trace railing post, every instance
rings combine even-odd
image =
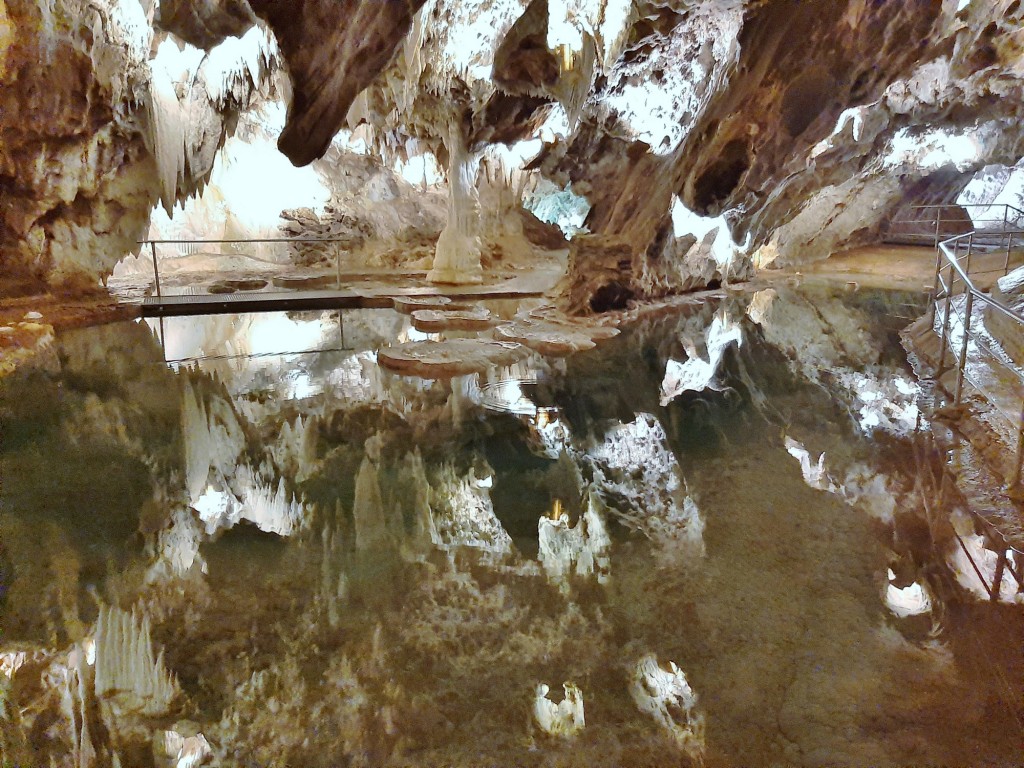
[[[948,283],[946,289],[944,317],[942,331],[940,335],[940,355],[936,372],[936,379],[940,378],[943,372],[948,343],[948,336],[953,295],[953,289],[955,277],[955,271],[951,263],[949,269]]]
[[[1009,487],[1013,490],[1017,490],[1020,486],[1022,478],[1022,465],[1024,465],[1024,402],[1022,402],[1022,406],[1018,428],[1018,441],[1014,474]]]
[[[1004,271],[1003,276],[1007,275],[1009,272],[1011,250],[1012,236],[1013,233],[1008,231],[1006,234],[1006,245],[1005,252]]]
[[[959,357],[958,370],[954,400],[954,406],[961,405],[962,389],[967,359],[967,353],[970,336],[971,317],[973,308],[973,299],[974,295],[970,285],[968,283],[967,288],[962,344]]]
[[[937,210],[936,218],[935,233],[935,247],[937,251],[938,249],[941,233],[941,215],[942,209],[940,206]]]
[[[159,277],[156,250],[156,242],[151,240],[150,242],[154,271],[155,285],[158,299],[162,297]]]
[[[973,244],[974,230],[969,235],[967,248],[965,273],[968,279],[970,278],[971,261],[973,253]]]
[[[934,330],[937,308],[937,302],[939,298],[940,277],[943,251],[937,244],[936,251],[936,261],[933,290],[932,294],[930,318],[929,329]]]

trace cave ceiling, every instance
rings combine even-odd
[[[367,122],[374,128],[377,152],[402,154],[412,146],[433,150],[443,166],[454,140],[474,152],[544,134],[550,139],[527,166],[589,200],[588,231],[627,243],[640,255],[661,249],[674,205],[725,222],[731,237],[765,262],[796,263],[871,240],[895,211],[916,199],[953,201],[975,172],[991,164],[1014,165],[1024,154],[1019,124],[1024,100],[1024,5],[1018,0],[495,0],[471,3],[434,0],[103,0],[7,1],[0,3],[0,48],[4,185],[10,191],[4,214],[4,240],[12,243],[9,263],[56,282],[85,267],[73,244],[99,236],[124,244],[135,240],[153,198],[179,199],[201,189],[209,155],[232,125],[230,112],[247,108],[248,93],[209,99],[225,127],[206,124],[200,158],[179,162],[176,192],[160,191],[152,170],[154,151],[144,105],[152,102],[144,53],[169,35],[207,50],[258,25],[270,30],[289,81],[287,122],[277,146],[295,165],[307,165],[326,153],[337,131]],[[83,156],[83,172],[46,172],[71,156]],[[57,55],[70,65],[55,78],[43,64]],[[154,28],[138,36],[119,14]],[[960,152],[942,154],[945,140],[962,142]],[[159,169],[165,187],[175,179],[164,163]],[[247,87],[260,90],[258,67]],[[268,52],[265,67],[274,71],[277,60]]]

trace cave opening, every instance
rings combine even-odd
[[[837,82],[827,68],[819,66],[810,68],[803,72],[787,86],[781,105],[783,126],[790,137],[797,138],[824,112],[835,97]]]
[[[695,211],[704,215],[715,215],[720,212],[722,205],[735,191],[751,164],[750,148],[744,139],[737,138],[729,141],[717,152],[715,158],[694,182],[694,197]]]

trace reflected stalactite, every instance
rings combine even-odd
[[[704,359],[691,341],[683,341],[689,359],[682,363],[669,358],[661,390],[660,404],[664,406],[686,391],[699,392],[708,388],[719,388],[714,381],[726,350],[733,344],[741,347],[743,340],[743,333],[740,324],[732,320],[724,309],[716,315],[707,331],[705,343],[709,359]]]
[[[442,541],[430,507],[431,489],[421,454],[418,448],[414,451],[406,454],[402,469],[407,482],[412,486],[412,531],[410,546],[414,552],[426,552],[441,545]]]
[[[431,507],[434,525],[442,548],[467,547],[500,556],[511,554],[513,547],[512,539],[495,514],[489,490],[493,482],[493,469],[484,464],[479,471],[471,467],[466,475],[459,474],[454,465],[445,462],[431,476]]]
[[[541,517],[538,522],[539,559],[549,579],[565,593],[569,592],[569,576],[573,574],[584,578],[592,576],[600,583],[607,583],[610,577],[610,554],[611,542],[604,519],[604,506],[595,492],[591,491],[586,498],[586,508],[574,525],[570,524],[569,515],[564,511],[560,502],[556,500],[551,515]]]
[[[103,605],[100,610],[95,636],[95,688],[97,696],[110,698],[119,710],[153,716],[166,714],[181,693],[175,678],[165,667],[163,650],[154,656],[149,617],[144,613],[140,615],[135,608],[129,613],[116,607]]]
[[[396,544],[391,525],[388,520],[382,497],[377,466],[367,453],[362,460],[355,482],[355,497],[353,503],[353,514],[355,529],[355,546],[357,551],[363,552],[393,549]]]
[[[319,421],[316,415],[304,416],[300,414],[294,421],[286,421],[281,428],[278,441],[267,446],[274,459],[275,463],[281,473],[293,479],[295,483],[300,483],[312,475],[316,469]]]
[[[340,624],[341,618],[341,607],[348,596],[348,581],[345,570],[345,557],[344,542],[341,529],[341,521],[345,518],[341,503],[337,501],[335,506],[333,520],[325,521],[321,534],[321,563],[319,593],[319,600],[326,614],[329,626],[335,630]]]
[[[638,708],[653,718],[691,759],[701,762],[705,748],[705,719],[703,713],[696,709],[697,697],[690,686],[683,671],[671,660],[664,667],[652,653],[640,659],[634,667],[630,687],[630,692]]]
[[[609,512],[620,522],[643,533],[656,543],[659,557],[667,563],[688,555],[701,556],[704,552],[703,532],[704,521],[696,502],[689,493],[678,460],[670,448],[664,429],[656,418],[649,414],[641,414],[632,422],[611,427],[601,439],[589,438],[585,450],[577,454],[576,459],[592,473],[594,486],[609,502]]]
[[[551,688],[546,684],[538,684],[534,704],[534,718],[542,730],[549,735],[570,738],[579,734],[585,727],[585,716],[583,694],[577,685],[570,681],[563,684],[564,698],[557,704],[547,697]]]

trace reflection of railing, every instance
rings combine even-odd
[[[941,343],[936,379],[954,367],[946,365],[947,352],[955,352],[956,381],[953,393],[955,407],[961,404],[969,350],[973,342],[975,349],[986,354],[1014,377],[1020,389],[1024,393],[1024,376],[1017,365],[1005,365],[1005,354],[993,350],[986,335],[973,328],[974,314],[979,304],[987,311],[1009,319],[1015,329],[1024,337],[1024,315],[977,287],[975,280],[981,276],[1006,275],[1010,269],[1012,256],[1019,251],[1024,252],[1024,230],[1008,224],[1024,213],[1011,206],[974,206],[988,208],[1003,208],[1002,229],[974,229],[939,241],[944,212],[951,206],[917,206],[916,210],[934,212],[932,216],[917,220],[931,222],[934,229],[937,248],[933,298],[930,310],[931,326],[935,330],[937,314],[942,313],[942,321],[939,333]],[[1017,444],[1010,484],[1012,488],[1019,490],[1024,459],[1024,401],[1017,420]],[[959,324],[959,330],[951,327],[954,316]],[[958,349],[955,337],[959,337]]]
[[[195,246],[209,244],[251,244],[284,243],[303,244],[348,242],[347,238],[266,238],[264,239],[231,239],[209,240],[204,239],[180,240],[171,239],[161,240],[150,239],[138,241],[139,246],[150,246],[153,264],[155,288],[158,298],[162,297],[159,275],[156,245],[171,245],[186,246],[187,252],[196,253]],[[341,267],[340,252],[335,255],[336,279],[336,287],[340,289],[341,277]]]

